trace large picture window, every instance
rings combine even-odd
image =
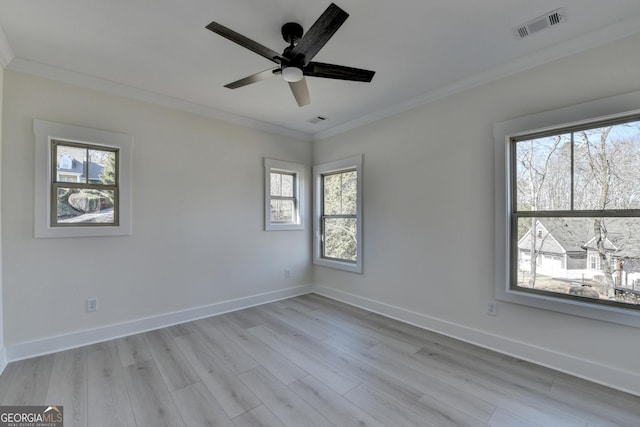
[[[640,105],[640,92],[604,99],[495,124],[496,162],[496,299],[640,327],[640,110],[629,110],[630,105]]]
[[[511,138],[511,210],[511,287],[524,291],[578,299],[600,304],[618,305],[633,308],[640,308],[640,115],[584,124],[580,126]]]
[[[326,163],[314,167],[316,202],[315,207],[314,224],[316,231],[314,258],[316,264],[357,272],[362,272],[362,237],[361,214],[361,157],[357,157],[334,162]]]

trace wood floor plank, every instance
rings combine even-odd
[[[307,373],[293,363],[265,344],[247,330],[234,323],[226,318],[217,318],[213,318],[215,327],[224,333],[229,338],[250,355],[261,365],[282,382],[288,385],[307,375]]]
[[[406,408],[393,399],[366,386],[360,385],[343,396],[382,423],[390,427],[413,427],[417,426],[430,427],[440,427],[436,425],[424,420],[419,416]]]
[[[408,401],[413,400],[418,400],[423,394],[422,392],[409,385],[403,383],[379,370],[367,365],[332,347],[326,343],[309,339],[301,336],[292,337],[284,336],[281,339],[290,340],[292,345],[298,345],[312,352],[318,357],[325,362],[348,374],[357,380],[375,389],[393,396],[400,396]]]
[[[193,323],[193,330],[201,336],[211,351],[223,361],[235,374],[239,374],[260,366],[250,355],[238,346],[229,338],[215,327],[208,319],[201,319]]]
[[[187,335],[193,333],[192,324],[192,322],[187,322],[189,323],[184,323],[171,326],[165,329],[170,333],[172,337],[175,337]]]
[[[48,390],[46,398],[47,405],[64,406],[64,422],[65,426],[73,426],[82,427],[87,425],[88,421],[88,416],[87,403],[88,399],[87,362],[87,348],[83,347],[59,352],[54,355],[54,362]]]
[[[124,368],[125,376],[125,381],[133,407],[136,424],[140,427],[144,426],[155,427],[159,426],[174,427],[185,426],[178,412],[174,402],[168,391],[160,373],[153,360],[144,360],[133,365],[129,365]]]
[[[238,376],[242,381],[254,392],[268,409],[273,413],[287,426],[295,427],[312,426],[316,427],[333,426],[330,422],[300,397],[261,366]]]
[[[313,320],[313,319],[303,315],[297,311],[289,308],[279,300],[278,302],[270,304],[260,308],[265,312],[278,319],[280,322],[293,325],[295,328],[316,339],[324,340],[335,335],[335,331],[320,324],[320,322]],[[287,330],[279,329],[280,333],[292,333]],[[262,326],[270,327],[269,323]]]
[[[354,404],[345,399],[339,394],[327,387],[317,379],[310,375],[301,379],[290,385],[291,389],[336,426],[345,427],[383,427],[385,426]]]
[[[546,427],[520,417],[508,411],[498,408],[489,421],[488,424],[491,427]]]
[[[204,427],[208,426],[223,427],[233,427],[234,424],[204,384],[199,382],[171,392],[171,394],[176,404],[178,410],[185,424],[189,427]]]
[[[313,375],[335,391],[340,394],[345,393],[361,383],[347,374],[337,369],[317,358],[310,352],[298,346],[293,346],[278,335],[264,326],[260,326],[249,329],[249,331],[276,351],[280,352],[283,356],[290,360],[309,374]]]
[[[382,356],[378,353],[359,348],[350,348],[348,354],[358,360],[420,391],[425,395],[420,400],[433,406],[431,399],[437,400],[447,406],[442,408],[452,408],[448,415],[455,418],[464,419],[462,415],[458,416],[458,412],[462,412],[483,422],[487,422],[495,410],[496,406],[437,379],[421,369],[416,369],[409,367],[393,358]],[[467,426],[473,423],[466,421]],[[460,409],[452,409],[455,407]]]
[[[20,362],[12,362],[7,365],[4,370],[0,376],[0,405],[3,403],[10,389],[10,385],[16,376],[19,370]]]
[[[244,414],[237,417],[233,420],[236,427],[285,427],[284,424],[263,405],[262,405]]]
[[[136,425],[131,402],[125,381],[117,346],[116,340],[92,345],[87,348],[87,372],[88,394],[87,398],[88,418],[92,427],[111,427],[132,426]]]
[[[17,371],[5,395],[2,405],[16,405],[20,406],[31,405],[44,405],[50,382],[55,356],[50,354],[20,361],[18,363]]]
[[[178,348],[170,332],[165,329],[158,330],[145,333],[144,337],[147,343],[148,348],[166,384],[169,391],[173,391],[177,389],[182,388],[200,381],[201,380]]]
[[[260,405],[260,401],[228,367],[210,351],[200,336],[196,334],[189,335],[175,338],[181,350],[202,381],[225,411],[229,418],[233,418]]]
[[[122,367],[133,365],[139,362],[146,361],[152,359],[152,356],[148,349],[146,341],[144,338],[143,334],[138,334],[122,338],[117,340],[117,345]]]
[[[391,336],[390,334],[381,333],[373,327],[363,327],[363,321],[356,319],[350,320],[327,311],[319,310],[314,312],[314,316],[319,318],[338,327],[337,333],[343,334],[347,337],[357,335],[365,336],[371,339],[376,343],[384,343],[390,346],[404,350],[413,352],[417,351],[421,348],[419,345],[408,343]]]

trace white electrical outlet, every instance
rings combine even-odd
[[[488,314],[493,316],[497,316],[497,302],[493,301],[490,301],[488,304],[487,312]]]
[[[87,312],[96,312],[98,309],[98,299],[96,298],[88,298],[86,302],[87,305],[86,306]]]
[[[290,267],[286,267],[285,270],[285,278],[290,278],[291,276],[291,269]]]

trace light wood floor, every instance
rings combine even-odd
[[[359,426],[640,426],[640,397],[636,397],[420,329],[312,294],[99,344],[12,363],[0,377],[0,401],[4,405],[64,405],[65,427],[76,426]]]

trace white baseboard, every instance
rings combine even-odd
[[[403,322],[511,356],[559,371],[632,394],[640,396],[640,374],[636,372],[625,371],[612,366],[604,365],[598,363],[500,336],[391,305],[320,285],[313,285],[313,292],[326,297],[371,311]]]
[[[303,285],[289,288],[212,304],[135,320],[49,337],[7,346],[3,353],[5,363],[29,358],[105,341],[165,327],[246,308],[309,293],[312,289],[311,285]]]

